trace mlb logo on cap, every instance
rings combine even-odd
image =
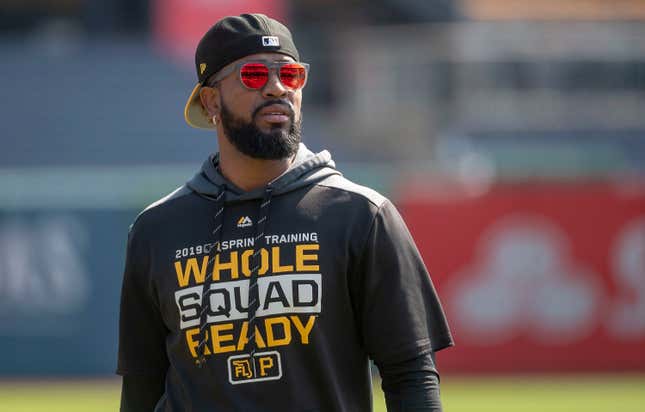
[[[267,47],[272,46],[278,47],[280,45],[278,37],[274,36],[262,36],[262,42],[263,46]]]

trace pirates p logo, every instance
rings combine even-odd
[[[280,354],[276,351],[255,353],[252,359],[248,354],[232,356],[227,359],[229,383],[234,385],[239,384],[263,381],[278,380],[282,377],[282,371]]]
[[[199,67],[200,73],[200,75],[204,73],[206,69],[207,66],[206,63],[200,63]]]

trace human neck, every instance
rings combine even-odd
[[[221,174],[238,187],[246,191],[250,191],[265,186],[270,182],[285,172],[294,161],[295,156],[283,159],[274,160],[258,159],[250,157],[240,152],[225,139],[218,139],[220,152],[219,161],[220,170]]]

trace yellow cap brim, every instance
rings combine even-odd
[[[184,117],[186,122],[193,127],[203,129],[214,129],[216,128],[208,114],[201,104],[199,93],[202,86],[199,82],[192,91],[190,96],[187,101],[184,111]]]

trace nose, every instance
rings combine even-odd
[[[284,97],[288,93],[288,89],[280,82],[278,74],[273,69],[270,73],[269,78],[262,91],[263,96],[267,98]]]

